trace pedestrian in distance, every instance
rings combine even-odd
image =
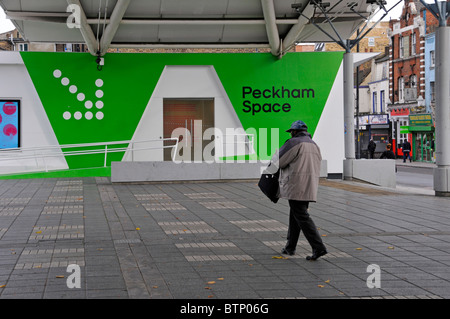
[[[282,249],[281,254],[294,255],[301,230],[312,248],[312,255],[305,258],[308,260],[316,260],[327,253],[326,247],[323,243],[315,224],[308,212],[309,202],[317,202],[317,195],[319,183],[321,161],[322,159],[320,149],[312,139],[310,133],[307,132],[307,126],[303,121],[299,120],[292,123],[291,127],[287,131],[291,136],[277,152],[274,157],[279,168],[279,193],[277,197],[287,199],[290,207],[289,222],[286,246]]]
[[[380,157],[380,159],[395,159],[395,155],[393,151],[391,149],[391,144],[387,144],[386,149],[382,154]]]
[[[411,162],[411,158],[410,154],[411,150],[411,145],[406,139],[402,145],[403,156],[403,160],[404,164],[406,162],[406,158],[409,158],[410,163]]]
[[[370,159],[374,159],[374,154],[376,147],[376,145],[372,138],[369,142],[368,146],[369,158]]]

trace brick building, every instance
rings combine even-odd
[[[388,109],[390,112],[392,124],[392,139],[395,146],[400,144],[407,140],[411,142],[412,138],[410,132],[406,129],[409,125],[409,116],[415,114],[421,114],[426,111],[424,99],[425,91],[425,63],[424,59],[425,45],[425,23],[421,14],[424,8],[420,1],[409,0],[405,0],[403,10],[399,20],[390,20],[390,33],[391,39],[389,73],[389,98]],[[402,155],[401,150],[396,150],[398,155]]]
[[[399,20],[390,20],[391,30],[390,34],[391,40],[389,74],[390,81],[388,109],[390,113],[392,124],[392,139],[398,146],[407,139],[413,146],[413,160],[433,162],[434,120],[434,104],[427,108],[426,101],[426,75],[434,69],[434,64],[430,65],[425,58],[434,59],[434,49],[429,47],[426,54],[426,45],[429,35],[434,32],[438,24],[437,20],[422,4],[419,0],[405,0],[404,7]],[[418,115],[426,118],[429,123],[427,127],[414,125]],[[401,150],[397,150],[397,155],[402,155]]]

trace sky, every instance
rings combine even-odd
[[[0,33],[7,32],[13,30],[14,28],[13,24],[8,20],[6,18],[2,8],[0,8]],[[396,6],[396,8],[391,11],[389,16],[384,19],[390,20],[389,19],[389,18],[396,19],[400,16],[402,8],[403,8],[403,3],[401,3]],[[388,9],[390,8],[398,2],[398,0],[387,0],[387,3],[386,8]]]

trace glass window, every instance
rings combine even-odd
[[[28,51],[28,44],[26,43],[23,43],[19,44],[19,51]]]
[[[402,58],[403,58],[404,54],[404,41],[403,37],[400,36],[399,39],[399,57]]]
[[[20,101],[16,100],[0,100],[0,149],[6,149],[17,148],[20,146],[19,131],[19,119]]]
[[[431,96],[431,101],[435,101],[435,82],[433,81],[434,82],[430,82]]]
[[[398,93],[399,101],[403,101],[404,97],[404,81],[403,77],[400,77],[398,80]]]
[[[373,113],[377,113],[377,92],[373,92]]]

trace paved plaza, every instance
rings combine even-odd
[[[304,259],[311,251],[302,235],[296,255],[287,257],[280,254],[286,238],[289,208],[286,199],[274,205],[259,191],[256,181],[138,184],[112,184],[107,177],[84,178],[0,180],[0,299],[44,298],[187,299],[338,298],[391,298],[441,299],[450,297],[450,199],[431,196],[426,192],[381,188],[360,183],[336,180],[321,180],[318,202],[310,205],[310,212],[328,249],[328,254],[315,262]],[[69,288],[69,283],[77,283],[69,265],[78,265],[80,286]]]

